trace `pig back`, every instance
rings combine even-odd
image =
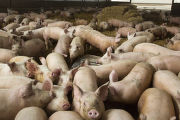
[[[96,91],[97,87],[98,89],[97,83],[97,79],[96,74],[93,69],[92,69],[89,67],[82,67],[80,68],[79,68],[78,72],[75,74],[74,79],[74,83],[80,87],[83,91],[92,91],[92,92]]]

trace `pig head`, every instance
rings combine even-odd
[[[74,110],[80,114],[84,119],[89,120],[98,120],[100,119],[102,115],[105,110],[104,104],[103,101],[105,101],[108,95],[108,84],[105,84],[100,87],[94,92],[89,92],[81,91],[83,90],[76,85],[73,86],[74,90],[74,95],[73,104]]]

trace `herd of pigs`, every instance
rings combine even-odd
[[[65,11],[56,10],[47,11],[40,13],[32,12],[21,14],[13,10],[8,10],[8,13],[0,13],[0,105],[0,120],[79,120],[136,120],[180,120],[180,75],[178,76],[180,69],[180,39],[180,27],[174,26],[168,27],[165,23],[160,26],[156,25],[151,21],[145,21],[141,23],[129,23],[125,21],[121,21],[116,19],[111,19],[98,24],[100,28],[107,29],[110,27],[118,28],[116,37],[110,37],[100,32],[94,28],[97,24],[95,17],[89,22],[80,18],[75,24],[68,21],[62,21],[54,19],[49,19],[49,16],[56,13],[64,17],[71,17],[74,12],[80,12],[75,9],[70,9]],[[91,58],[91,56],[71,69],[69,64],[74,62],[78,58],[84,56],[86,42],[100,50],[105,55]],[[137,119],[124,109],[118,109],[118,106],[108,110],[104,101],[114,102],[125,105],[135,105],[139,114]],[[161,39],[166,39],[169,34],[174,37],[167,40],[168,44],[164,47],[151,43],[156,40]],[[170,22],[180,24],[180,19],[166,16]],[[119,46],[117,45],[123,38],[129,39]],[[92,65],[92,59],[98,64]]]

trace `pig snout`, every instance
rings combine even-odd
[[[70,109],[70,104],[68,103],[64,103],[62,106],[63,110],[65,111]]]
[[[99,116],[99,112],[97,110],[93,109],[89,111],[88,114],[89,118],[93,119],[97,119]]]

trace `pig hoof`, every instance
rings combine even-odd
[[[95,110],[91,110],[88,112],[88,116],[93,119],[95,119],[99,117],[99,113]]]
[[[62,106],[64,111],[68,110],[70,108],[70,104],[67,103]]]

